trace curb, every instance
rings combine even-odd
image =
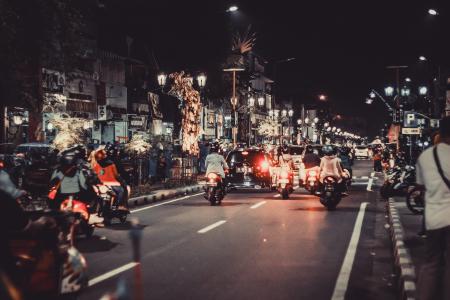
[[[399,294],[398,299],[405,300],[413,300],[417,299],[416,290],[416,272],[409,252],[404,243],[404,239],[405,237],[403,228],[393,198],[389,198],[386,204],[386,208],[389,218],[389,227],[393,248],[395,263],[395,272],[397,273],[399,280],[398,284],[399,290]]]
[[[128,205],[131,207],[139,206],[148,204],[177,197],[178,196],[183,196],[197,192],[202,191],[202,185],[192,185],[184,187],[175,189],[168,189],[156,191],[154,194],[149,194],[128,199]]]

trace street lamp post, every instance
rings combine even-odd
[[[204,141],[206,133],[207,115],[207,111],[209,108],[208,102],[207,104],[206,101],[200,101],[203,102],[202,109],[202,120],[203,138]],[[197,77],[197,82],[200,89],[200,97],[203,98],[202,95],[202,93],[206,84],[207,77],[206,76],[204,73],[200,73]]]
[[[293,109],[289,109],[288,114],[289,119],[288,126],[289,140],[292,145],[293,140],[292,142],[292,129],[291,131],[292,123],[292,118],[294,114],[294,110]]]
[[[237,128],[238,121],[238,114],[236,109],[238,102],[238,100],[236,96],[236,73],[239,72],[246,70],[243,68],[238,67],[234,67],[232,68],[228,68],[223,70],[223,71],[228,72],[232,72],[232,95],[231,102],[233,109],[234,121],[232,125],[233,126],[232,131],[233,143],[236,147],[237,141],[238,126]]]

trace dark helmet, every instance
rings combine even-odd
[[[214,142],[210,144],[210,153],[218,153],[220,148],[220,144],[218,142]]]
[[[72,166],[76,164],[77,157],[74,151],[69,151],[71,152],[67,152],[63,153],[60,159],[60,162],[61,166],[66,167]]]
[[[324,145],[322,148],[322,153],[327,156],[330,156],[335,154],[335,150],[333,146],[331,145]]]
[[[306,154],[310,154],[314,152],[314,150],[312,146],[311,145],[307,145],[305,151]]]

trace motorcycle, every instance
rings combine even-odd
[[[125,223],[130,212],[129,210],[122,210],[118,208],[118,204],[116,200],[117,196],[113,189],[108,185],[100,184],[94,185],[94,190],[97,194],[101,201],[100,207],[99,211],[98,216],[104,218],[104,224],[108,226],[111,225],[111,220],[115,218],[119,219],[119,221],[123,224]],[[130,188],[128,185],[126,191],[130,196]]]
[[[382,197],[386,199],[390,197],[397,196],[403,196],[407,195],[410,186],[414,186],[415,182],[415,167],[407,165],[402,168],[397,166],[390,170],[387,175],[384,183],[380,189],[380,193]]]
[[[224,197],[223,182],[222,178],[219,174],[215,173],[208,173],[207,178],[206,187],[205,198],[210,202],[211,206],[213,206],[217,204],[220,205]]]
[[[281,195],[282,199],[288,199],[290,194],[293,192],[293,176],[292,171],[288,170],[284,168],[280,168],[280,169],[277,175],[277,189],[278,191]]]
[[[74,298],[87,287],[87,264],[85,258],[73,245],[73,238],[76,216],[70,212],[53,211],[49,212],[36,211],[29,213],[31,219],[42,217],[55,220],[56,228],[43,228],[40,234],[25,232],[11,232],[6,241],[11,257],[11,267],[6,269],[6,273],[14,284],[22,293],[23,299],[47,299]]]
[[[95,227],[94,225],[89,223],[90,215],[89,209],[89,205],[88,205],[81,201],[76,199],[75,200],[73,196],[69,196],[69,198],[63,201],[60,206],[60,211],[69,211],[74,213],[76,217],[75,224],[75,233],[80,234],[84,234],[88,238],[92,237]]]
[[[320,200],[321,204],[325,206],[328,210],[335,210],[337,205],[338,205],[342,198],[342,194],[339,190],[339,183],[334,177],[328,176],[324,178],[323,183],[321,187],[321,191]]]
[[[408,208],[412,213],[417,214],[423,214],[424,212],[425,207],[424,198],[424,191],[423,189],[418,187],[419,186],[412,186],[408,189],[408,193],[406,197],[406,203]]]
[[[309,169],[306,170],[305,181],[304,186],[306,190],[310,192],[311,195],[316,195],[317,191],[318,193],[320,183],[319,179],[320,175],[319,169],[320,168],[317,167]]]

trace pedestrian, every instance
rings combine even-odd
[[[382,159],[380,151],[377,150],[374,155],[373,157],[374,169],[375,172],[381,172],[382,170]]]
[[[425,224],[426,228],[425,253],[425,261],[421,268],[418,283],[418,294],[420,300],[427,300],[450,299],[450,198],[450,117],[445,117],[440,121],[439,139],[439,143],[423,152],[418,159],[416,167],[417,177],[417,184],[425,189]]]
[[[149,153],[149,179],[151,184],[153,184],[156,180],[157,173],[158,155],[158,150],[156,147],[152,147]]]

